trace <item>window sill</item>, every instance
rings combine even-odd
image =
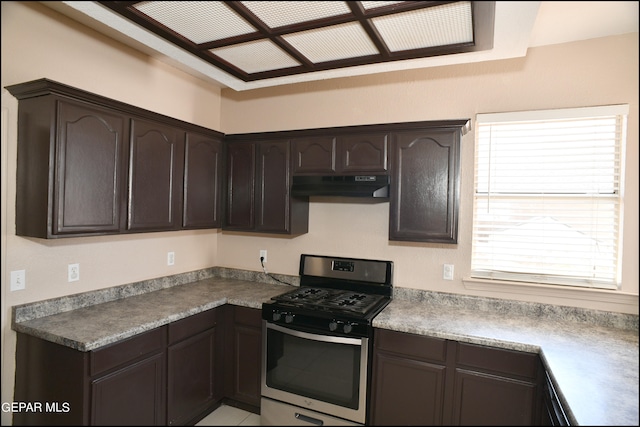
[[[602,303],[616,307],[620,307],[614,311],[626,313],[638,314],[638,294],[625,293],[617,290],[594,289],[594,288],[567,287],[559,285],[553,285],[508,281],[494,280],[465,277],[462,281],[465,288],[470,290],[487,292],[498,293],[504,298],[505,294],[524,295],[539,297],[548,297],[556,299],[564,299],[571,301],[581,300],[587,302],[593,302]]]

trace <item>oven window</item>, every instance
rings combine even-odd
[[[267,344],[266,383],[268,387],[349,408],[358,410],[362,345],[357,345],[319,341],[295,336],[271,329],[267,329]]]

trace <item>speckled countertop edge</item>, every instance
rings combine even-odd
[[[448,294],[395,287],[393,301],[373,321],[374,327],[539,354],[549,372],[572,423],[585,425],[638,425],[638,316],[559,306]],[[290,289],[263,273],[216,267],[12,307],[12,329],[83,351],[89,351],[226,303],[260,309],[263,302]],[[299,286],[298,277],[275,275],[280,279],[294,286]]]

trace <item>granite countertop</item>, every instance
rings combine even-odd
[[[546,311],[538,306],[523,310],[505,303],[482,304],[439,299],[436,293],[402,292],[395,288],[393,301],[372,321],[375,327],[540,354],[543,362],[548,370],[571,422],[580,425],[638,425],[639,368],[638,335],[638,316],[626,316],[621,328],[617,319],[594,322],[582,313]],[[12,330],[35,336],[83,351],[90,351],[149,330],[227,303],[259,309],[264,301],[291,289],[260,274],[249,276],[242,274],[216,271],[183,277],[122,286],[102,292],[92,292],[13,307]]]
[[[261,308],[263,302],[267,301],[272,297],[290,290],[287,286],[234,279],[216,278],[208,278],[189,283],[170,287],[142,294],[79,308],[56,314],[23,321],[14,321],[12,327],[15,331],[28,334],[82,351],[90,351],[181,319],[228,303],[253,308]]]
[[[511,314],[507,311],[496,310],[486,311],[441,304],[437,301],[413,301],[394,299],[373,321],[374,327],[520,351],[539,353],[550,375],[570,422],[577,425],[638,425],[639,370],[638,329],[624,329],[581,322],[574,319],[564,320],[559,316],[550,316],[527,313]]]

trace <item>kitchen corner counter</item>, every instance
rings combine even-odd
[[[543,363],[549,373],[570,421],[577,425],[638,425],[639,363],[637,316],[630,316],[629,328],[606,326],[584,320],[584,316],[569,316],[545,312],[542,305],[533,310],[515,311],[506,306],[481,307],[477,305],[453,304],[422,296],[412,299],[396,298],[373,320],[374,327],[476,344],[540,354]]]
[[[548,305],[512,302],[505,300],[460,296],[395,287],[393,300],[373,321],[373,327],[539,354],[551,378],[571,422],[577,425],[638,425],[639,369],[638,334],[638,316],[584,310]],[[12,330],[27,334],[83,351],[90,351],[227,303],[258,309],[272,297],[287,292],[290,288],[273,280],[265,274],[216,267],[198,271],[12,307]],[[280,276],[292,285],[298,285],[298,277]]]
[[[12,327],[13,330],[82,351],[91,351],[141,333],[227,303],[252,308],[261,308],[262,302],[268,301],[272,297],[285,292],[290,289],[287,285],[266,283],[232,278],[210,277],[192,282],[167,287],[149,292],[85,306],[54,314],[21,321],[15,310],[29,310],[30,304],[14,307]],[[51,299],[50,304],[61,303]]]

